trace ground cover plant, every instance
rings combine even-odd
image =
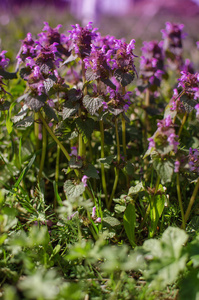
[[[9,61],[3,48],[0,54],[0,85],[1,89],[0,112],[1,127],[0,142],[1,171],[0,176],[0,237],[1,297],[6,300],[19,299],[185,299],[199,299],[198,285],[199,247],[198,235],[199,225],[198,213],[199,131],[198,121],[199,115],[199,75],[190,60],[183,55],[183,41],[185,37],[183,25],[167,22],[162,32],[162,41],[144,41],[140,58],[136,54],[136,42],[133,38],[128,44],[124,39],[117,39],[113,36],[104,36],[90,23],[85,27],[75,24],[68,33],[60,33],[61,25],[53,28],[45,21],[43,30],[35,37],[29,32],[22,41],[16,60],[15,71],[9,65]]]

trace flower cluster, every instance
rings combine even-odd
[[[85,66],[85,68],[89,70],[91,68],[93,72],[92,73],[93,78],[96,79],[101,78],[105,78],[103,79],[109,78],[111,69],[110,68],[109,61],[110,63],[112,51],[110,50],[106,51],[106,49],[105,45],[100,49],[97,47],[93,45],[91,47],[91,52],[89,56],[89,57],[84,58]]]
[[[108,110],[115,115],[117,115],[123,112],[126,112],[131,104],[131,102],[130,98],[131,92],[126,92],[125,94],[121,94],[118,90],[119,89],[114,90],[109,87],[107,87],[107,92],[109,96],[109,102],[103,102],[103,106],[104,110]]]
[[[72,25],[73,29],[68,32],[70,33],[69,38],[70,38],[72,42],[72,46],[71,47],[80,58],[83,59],[87,56],[90,55],[91,50],[91,46],[92,40],[94,40],[97,36],[96,32],[97,28],[92,29],[92,22],[89,22],[87,26],[86,27],[82,27],[78,24],[74,25]]]
[[[189,168],[191,172],[198,173],[199,175],[199,151],[196,149],[194,149],[190,148],[189,151]]]
[[[26,38],[22,41],[22,45],[18,55],[17,56],[18,62],[18,66],[23,64],[23,68],[21,70],[21,75],[23,79],[27,81],[29,86],[32,93],[39,96],[47,94],[49,89],[51,88],[56,81],[59,81],[59,76],[57,70],[62,59],[62,55],[69,56],[69,52],[67,46],[67,39],[65,35],[61,35],[58,31],[61,26],[60,24],[54,29],[49,26],[46,21],[42,32],[38,34],[38,39],[34,40],[31,34],[32,33],[28,33]],[[51,82],[49,88],[49,78],[51,75]]]
[[[4,69],[8,66],[9,60],[9,59],[5,57],[5,53],[6,53],[8,52],[4,50],[4,52],[3,50],[0,54],[0,69]]]
[[[162,42],[158,43],[157,41],[152,41],[150,42],[144,42],[144,47],[141,48],[142,52],[142,54],[140,62],[140,73],[141,79],[145,82],[149,82],[152,87],[153,85],[153,90],[159,86],[163,75],[165,71],[164,70],[164,58],[162,46]]]
[[[170,111],[173,111],[176,115],[179,111],[179,113],[185,112],[185,108],[182,102],[181,101],[180,97],[178,93],[178,90],[176,89],[173,90],[173,95],[171,99],[169,104],[170,106]]]
[[[115,45],[114,46],[115,52],[112,59],[111,60],[111,66],[112,70],[116,69],[115,70],[119,69],[124,72],[127,72],[132,71],[137,74],[137,72],[134,63],[134,59],[136,56],[133,52],[133,51],[135,48],[135,40],[133,39],[131,40],[129,44],[128,44],[125,42],[124,41],[115,39],[114,41]]]
[[[153,148],[157,150],[160,154],[166,154],[171,151],[177,152],[177,148],[179,144],[178,140],[178,136],[175,134],[174,125],[172,119],[170,115],[167,116],[167,117],[162,120],[159,120],[157,124],[158,128],[154,135],[150,138],[148,139],[149,143],[149,149]]]
[[[166,57],[171,68],[176,68],[180,70],[181,70],[183,64],[182,53],[183,49],[182,48],[182,39],[186,36],[183,32],[184,25],[182,24],[178,24],[174,23],[166,22],[166,28],[162,30],[161,29],[163,40],[164,38],[164,48]]]
[[[178,79],[179,83],[178,82],[178,87],[181,87],[184,91],[189,97],[189,98],[194,99],[196,100],[199,96],[199,74],[197,73],[194,74],[187,72],[182,71],[181,73],[182,75],[180,79]]]

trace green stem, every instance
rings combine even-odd
[[[187,118],[187,113],[186,111],[183,117],[181,125],[178,133],[178,137],[180,137],[181,133]]]
[[[38,120],[39,122],[39,117],[38,113],[35,113],[34,116],[34,131],[36,146],[36,152],[40,149],[40,145],[39,134],[39,124]],[[39,164],[39,156],[37,156],[37,161]]]
[[[181,212],[182,220],[182,227],[185,231],[185,218],[183,206],[182,201],[180,187],[179,173],[177,173],[177,192],[179,204]]]
[[[40,118],[42,121],[42,122],[46,129],[49,133],[53,139],[60,148],[64,154],[68,161],[70,161],[70,156],[67,151],[63,145],[55,135],[51,129],[46,122],[41,112],[39,111],[38,113]],[[79,175],[79,171],[75,169],[76,170],[74,170],[77,176]]]
[[[115,120],[115,130],[116,138],[117,154],[117,167],[115,167],[115,178],[112,191],[111,196],[109,200],[108,207],[108,209],[110,209],[115,193],[117,187],[119,176],[119,172],[120,156],[120,146],[119,137],[118,128],[117,117]]]
[[[154,200],[156,193],[157,193],[160,181],[160,176],[158,176],[156,183],[155,190],[153,195],[148,206],[144,217],[140,225],[140,229],[142,229],[144,226],[149,214],[151,209],[152,209],[154,204]]]
[[[85,68],[85,64],[83,60],[82,61],[82,78],[84,89],[83,90],[83,94],[86,95],[87,93],[87,86],[84,86],[86,82],[86,77],[85,72],[86,74]]]
[[[118,182],[119,176],[119,169],[115,167],[114,169],[115,171],[115,178],[113,187],[112,191],[108,205],[108,207],[106,208],[110,209],[112,202],[114,197]]]
[[[123,116],[122,117],[122,137],[123,149],[125,160],[126,162],[127,158],[126,145],[126,122]]]
[[[105,198],[106,206],[108,206],[108,202],[107,189],[106,183],[105,170],[104,165],[105,164],[101,163],[101,173],[102,185],[103,191],[105,195]],[[104,129],[103,120],[100,120],[99,122],[100,126],[101,140],[101,158],[104,158],[105,157],[104,146]]]
[[[83,142],[83,138],[82,133],[79,132],[78,137],[78,154],[81,158],[83,155],[83,151],[84,147]],[[79,117],[81,117],[81,109],[79,109]]]
[[[59,167],[60,153],[60,147],[61,146],[57,145],[57,151],[56,160],[55,175],[55,179],[56,185],[58,183],[59,175]]]
[[[189,203],[188,207],[185,214],[185,225],[189,217],[191,209],[194,203],[196,196],[198,192],[199,186],[199,177],[198,179],[192,195],[190,200]]]
[[[146,150],[147,148],[148,144],[147,135],[148,131],[149,133],[150,127],[148,116],[148,114],[146,110],[145,109],[144,118],[144,125],[145,123],[144,132],[144,144]],[[145,108],[149,107],[150,105],[150,93],[149,89],[146,90],[145,99]]]
[[[118,128],[117,117],[115,120],[115,130],[116,138],[117,152],[117,163],[119,167],[120,161],[120,146],[119,137]]]
[[[46,130],[45,126],[42,126],[42,153],[40,163],[40,167],[38,177],[38,181],[39,183],[42,175],[42,174],[45,161],[46,153],[47,141],[47,137]]]
[[[43,117],[42,113],[39,111],[38,113],[40,118],[42,121],[42,122],[46,129],[57,144],[60,148],[64,154],[68,161],[70,161],[70,156],[65,148],[61,142],[60,142],[51,129],[48,125]],[[93,198],[93,196],[89,188],[87,187],[86,186],[86,191],[88,195],[92,200]],[[78,178],[80,174],[78,170],[76,169],[73,170]]]

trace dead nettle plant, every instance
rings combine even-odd
[[[0,60],[1,110],[5,114],[8,133],[24,128],[34,127],[34,152],[28,164],[19,177],[17,184],[19,184],[33,164],[37,165],[37,180],[39,185],[47,176],[47,162],[50,157],[54,170],[52,177],[55,199],[54,206],[62,205],[63,195],[59,196],[61,187],[68,202],[78,198],[95,200],[99,195],[103,206],[109,212],[122,213],[123,224],[130,242],[133,246],[137,243],[135,230],[139,233],[147,228],[149,236],[153,236],[157,229],[159,220],[164,217],[163,211],[168,203],[168,197],[177,194],[182,221],[182,226],[184,230],[196,198],[199,185],[198,176],[198,91],[199,76],[188,59],[183,58],[182,40],[184,36],[183,25],[168,23],[162,32],[164,40],[143,42],[141,58],[136,57],[135,40],[133,39],[128,43],[123,39],[117,39],[112,36],[101,36],[100,32],[89,23],[85,28],[75,24],[67,34],[59,34],[61,24],[52,29],[47,22],[36,38],[29,33],[22,43],[17,58],[16,73],[5,72],[9,60],[5,56],[5,51],[1,52]],[[4,88],[4,80],[16,78],[18,75],[26,84],[25,94],[10,102],[6,99],[11,97]],[[184,181],[188,184],[196,181],[192,196],[180,191]],[[15,105],[21,108],[12,116],[12,110]],[[140,59],[140,67],[138,72],[135,65]]]

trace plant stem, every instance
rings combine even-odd
[[[39,119],[39,116],[37,112],[34,114],[34,132],[36,144],[36,152],[40,149],[40,145],[39,134],[39,121],[38,123]],[[37,156],[37,161],[39,164],[39,156]]]
[[[106,183],[105,170],[104,165],[105,164],[101,163],[101,173],[102,185],[103,191],[105,195],[105,200],[107,208],[108,207],[108,203],[107,188]],[[103,120],[100,120],[99,122],[100,126],[101,140],[101,158],[104,158],[105,157],[104,146],[104,129]]]
[[[46,129],[57,144],[60,148],[64,154],[68,161],[70,161],[70,156],[65,148],[61,142],[60,142],[51,129],[48,125],[43,117],[42,113],[39,111],[38,113],[40,118],[42,121],[42,122]],[[89,188],[87,187],[86,186],[86,191],[88,195],[92,200],[93,198],[93,196]],[[73,170],[78,178],[80,174],[78,170],[76,169]]]
[[[83,142],[83,138],[82,133],[79,132],[78,137],[78,154],[81,158],[83,155],[83,147],[84,149]],[[81,107],[79,110],[79,117],[81,117]]]
[[[86,77],[85,72],[86,74],[85,65],[85,64],[83,60],[82,61],[82,80],[84,88],[83,90],[83,94],[86,95],[87,93],[87,86],[84,86],[86,82]]]
[[[123,149],[125,160],[126,162],[127,158],[126,145],[126,122],[122,114],[122,137]]]
[[[115,167],[114,169],[115,171],[115,178],[113,187],[112,191],[108,205],[108,207],[106,208],[110,209],[112,202],[114,197],[118,182],[119,176],[119,169]]]
[[[42,121],[42,122],[46,129],[49,133],[53,139],[60,148],[64,154],[68,161],[70,161],[70,156],[67,151],[63,145],[55,135],[51,129],[46,122],[41,112],[39,111],[38,113],[40,118]],[[74,170],[77,176],[79,175],[79,174],[78,170]]]
[[[177,192],[179,204],[181,212],[182,220],[182,227],[185,231],[185,219],[183,207],[181,195],[180,186],[179,173],[177,173]]]
[[[120,146],[119,137],[118,128],[117,117],[115,120],[115,128],[116,138],[117,152],[117,163],[119,167],[120,161]]]
[[[38,181],[39,183],[42,175],[42,173],[45,161],[46,153],[47,141],[47,137],[46,130],[45,126],[42,126],[42,153],[40,163],[40,167],[38,177]]]
[[[196,196],[198,192],[199,186],[199,177],[198,179],[192,195],[190,200],[189,203],[188,207],[185,214],[185,225],[189,217],[191,209],[194,203]]]
[[[181,125],[178,133],[178,137],[180,137],[181,133],[187,118],[187,113],[186,111],[183,117]]]
[[[117,187],[119,176],[119,172],[120,156],[120,148],[119,137],[118,128],[117,117],[115,120],[115,129],[116,137],[117,153],[117,167],[115,167],[115,178],[113,187],[110,199],[108,205],[108,209],[110,209],[115,193]]]

